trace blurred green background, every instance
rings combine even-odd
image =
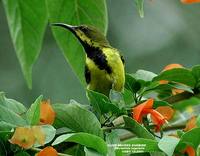
[[[173,1],[146,0],[144,9],[145,11],[145,18],[141,19],[134,5],[134,0],[128,0],[124,1],[120,0],[107,0],[107,4],[109,20],[108,39],[114,47],[119,48],[126,60],[126,71],[130,73],[134,72],[138,69],[143,69],[152,71],[157,73],[161,71],[164,66],[170,63],[179,63],[187,67],[190,67],[197,64],[200,64],[200,4],[186,5],[181,4],[179,0]],[[0,91],[6,92],[7,97],[15,99],[27,105],[31,104],[40,94],[43,94],[46,99],[50,99],[53,103],[58,102],[67,103],[71,98],[83,104],[87,102],[84,89],[74,74],[65,60],[50,32],[49,28],[47,29],[41,54],[33,69],[33,89],[29,90],[27,87],[24,79],[12,44],[2,3],[0,1]]]

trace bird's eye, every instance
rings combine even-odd
[[[80,29],[82,32],[87,33],[88,32],[88,28],[86,27],[80,27]]]

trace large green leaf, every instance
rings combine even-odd
[[[177,138],[172,136],[165,136],[159,141],[158,146],[161,150],[167,154],[167,156],[172,156],[176,147],[179,142],[180,139]]]
[[[17,152],[14,156],[32,156],[30,154],[25,151],[21,151]]]
[[[111,133],[107,133],[106,136],[106,142],[108,146],[108,155],[115,156],[122,156],[122,152],[121,151],[117,151],[115,150],[115,146],[112,145],[116,145],[121,143],[118,135],[116,131],[112,131]]]
[[[125,77],[125,88],[133,92],[134,93],[135,93],[140,90],[141,86],[141,84],[130,74],[126,74]]]
[[[17,101],[12,99],[9,99],[5,97],[5,93],[4,92],[0,92],[0,105],[1,105],[7,108],[12,110],[13,111],[18,114],[22,114],[26,112],[26,107],[24,105]]]
[[[133,105],[135,101],[134,102],[134,97],[131,91],[125,88],[122,94],[123,95],[124,103],[127,105]]]
[[[17,153],[13,156],[30,156],[30,154],[24,151],[21,151]]]
[[[133,119],[129,117],[124,116],[123,118],[125,123],[125,128],[130,131],[134,133],[135,135],[141,138],[151,139],[153,140],[155,139],[153,135],[149,132],[148,131],[148,130],[138,123]]]
[[[99,153],[94,150],[90,149],[86,147],[84,148],[85,156],[103,156],[103,155]]]
[[[114,91],[116,90],[111,89],[109,94],[109,98],[112,103],[116,105],[120,108],[121,108],[125,105],[124,100],[124,98],[122,92]]]
[[[7,152],[5,142],[4,144],[3,140],[0,140],[0,155],[2,156],[7,155]]]
[[[192,73],[196,80],[196,84],[195,87],[199,88],[200,86],[200,65],[196,65],[198,66],[194,66],[192,69]]]
[[[103,139],[97,136],[87,133],[80,132],[78,132],[80,133],[76,133],[66,134],[62,135],[57,138],[56,139],[52,144],[53,146],[63,142],[73,142],[83,145],[87,147],[92,148],[99,152],[99,153],[106,154],[107,152],[107,146]]]
[[[32,86],[32,67],[38,56],[40,52],[43,38],[47,22],[47,13],[46,9],[45,2],[44,0],[31,0],[33,1],[25,0],[3,0],[4,7],[5,9],[12,40],[14,44],[15,50],[18,58],[20,62],[21,67],[29,88],[33,87]]]
[[[26,111],[26,109],[23,104],[20,103],[12,99],[8,99],[6,98],[4,93],[2,92],[0,92],[0,131],[4,131],[4,130],[8,131],[12,128],[16,127],[17,126],[22,126],[27,125],[26,121],[24,120],[22,116]]]
[[[54,124],[56,128],[67,127],[77,132],[85,132],[93,134],[98,136],[103,137],[103,133],[101,127],[101,126],[98,120],[94,114],[83,107],[83,106],[74,103],[72,104],[56,104],[52,105],[56,113],[56,118]]]
[[[88,96],[91,104],[96,112],[100,114],[100,115],[106,113],[110,112],[115,113],[119,113],[120,111],[120,110],[117,106],[112,103],[111,102],[108,98],[108,97],[100,93],[90,90],[88,90],[87,93]]]
[[[199,147],[200,141],[200,134],[199,136],[200,132],[200,128],[195,128],[187,132],[182,135],[178,144],[176,148],[176,150],[181,151],[179,150],[183,150],[186,146],[187,145],[191,146],[195,149],[197,149],[198,145]]]
[[[173,108],[177,110],[184,111],[185,111],[186,108],[190,106],[192,106],[199,105],[200,103],[200,99],[196,97],[191,97],[191,98],[184,100],[178,102],[173,104]]]
[[[168,70],[160,73],[158,76],[154,77],[153,81],[167,80],[169,81],[181,83],[189,86],[194,87],[196,82],[195,78],[190,70],[189,70],[182,68],[175,68],[177,69]]]
[[[133,74],[134,76],[137,80],[152,81],[153,78],[157,76],[155,73],[149,71],[143,70],[137,70],[135,74]]]
[[[32,105],[31,105],[26,114],[27,118],[28,121],[30,125],[35,125],[39,124],[40,116],[40,107],[41,101],[43,97],[44,96],[39,96]]]
[[[171,105],[167,102],[165,101],[155,100],[153,106],[154,109],[158,108],[156,107],[164,106],[168,106],[172,107],[172,105]]]
[[[105,0],[50,0],[46,0],[48,10],[49,18],[49,19],[51,23],[56,22],[61,22],[69,24],[76,25],[85,24],[94,26],[99,28],[106,35],[108,21],[107,23],[107,15],[106,4]],[[60,28],[53,28],[53,34],[59,46],[63,52],[65,57],[74,70],[78,77],[84,85],[85,82],[84,77],[85,55],[81,46],[75,38],[72,33],[69,32]]]
[[[199,127],[200,129],[200,116],[199,114],[196,120],[196,124],[198,128]]]
[[[3,121],[8,123],[12,125],[19,126],[23,126],[27,124],[25,120],[19,115],[13,111],[1,105],[0,106],[0,121]]]
[[[16,125],[3,121],[0,121],[0,131],[10,131],[11,129],[16,127]]]
[[[64,153],[68,154],[65,156],[85,156],[84,148],[87,148],[82,145],[78,144],[75,145],[69,148],[65,149]],[[71,144],[70,142],[69,144]]]
[[[154,140],[141,138],[133,138],[135,139],[130,139],[123,142],[125,146],[126,145],[129,144],[130,146],[131,151],[133,151],[130,153],[138,153],[153,152],[161,152],[161,151],[158,146],[158,142]]]
[[[140,17],[143,18],[144,16],[144,0],[135,0],[135,4],[138,10]]]

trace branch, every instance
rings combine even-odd
[[[165,127],[164,126],[163,131],[170,131],[174,130],[181,129],[185,128],[185,125],[184,124],[180,124],[178,125],[171,126]],[[120,137],[121,142],[122,141],[135,137],[135,135],[133,133],[129,132],[127,132],[127,133],[121,136]]]
[[[169,131],[178,129],[182,129],[185,128],[185,124],[179,124],[177,125],[165,127],[164,126],[163,131]]]
[[[200,98],[200,94],[198,93],[199,94],[194,94],[187,92],[182,92],[184,93],[180,93],[178,94],[165,99],[163,100],[171,104],[184,100],[188,99],[192,97],[195,97]]]

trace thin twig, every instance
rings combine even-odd
[[[200,94],[198,93],[199,94],[194,94],[187,92],[182,92],[184,93],[180,93],[178,94],[165,99],[163,100],[171,104],[179,102],[183,100],[190,99],[188,98],[195,97],[200,98]]]
[[[169,131],[178,129],[182,129],[185,128],[185,124],[181,124],[172,126],[165,127],[164,126],[163,131]]]
[[[163,131],[169,131],[178,129],[182,129],[186,126],[183,124],[178,125],[170,126],[163,128]],[[122,141],[135,137],[137,135],[132,134],[134,133],[128,132],[127,133],[121,136],[120,137],[121,142]]]

